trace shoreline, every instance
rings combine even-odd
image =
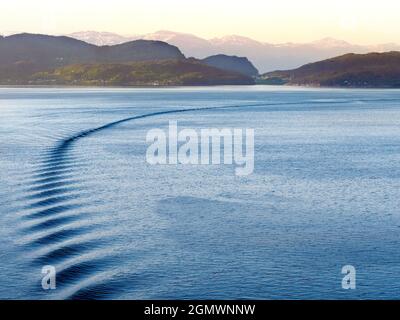
[[[334,90],[394,90],[392,91],[400,90],[400,87],[355,87],[325,86],[299,85],[291,85],[287,84],[283,85],[251,84],[240,85],[236,84],[216,85],[190,85],[152,86],[89,86],[81,85],[83,86],[75,85],[0,85],[0,89],[8,88],[13,89],[84,89],[159,89],[194,88],[224,88],[228,87],[232,88],[237,87],[259,88],[261,87],[268,88],[272,88],[293,89]]]

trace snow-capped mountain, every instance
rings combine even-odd
[[[329,49],[330,48],[341,48],[339,47],[346,48],[352,46],[351,44],[345,41],[332,38],[328,37],[312,42],[311,44],[322,49],[323,48]]]
[[[204,58],[211,55],[219,53],[213,47],[212,43],[205,39],[196,36],[191,34],[166,31],[162,30],[157,32],[144,35],[138,38],[149,40],[157,40],[166,42],[174,45],[180,48],[183,53],[188,57]]]
[[[107,45],[113,45],[120,44],[126,42],[131,41],[137,38],[137,36],[124,36],[114,33],[107,32],[85,31],[77,32],[69,34],[67,36],[93,44],[100,46]]]
[[[229,35],[218,38],[213,38],[208,41],[212,43],[212,44],[221,46],[224,45],[248,46],[261,45],[261,43],[257,41],[250,38],[236,35]]]
[[[396,51],[400,50],[400,45],[392,43],[369,46],[355,45],[344,41],[331,38],[326,38],[308,43],[288,43],[274,44],[262,42],[246,37],[235,35],[230,35],[218,38],[206,39],[190,34],[163,30],[157,32],[143,35],[123,36],[111,33],[85,32],[80,32],[68,35],[70,36],[94,44],[101,45],[116,44],[138,39],[155,40],[163,41],[176,46],[188,57],[194,57],[202,59],[212,55],[221,54],[241,56],[246,57],[262,72],[277,70],[293,69],[305,64],[329,58],[348,53],[364,53],[373,52]]]

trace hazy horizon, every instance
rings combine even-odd
[[[221,0],[217,2],[206,0],[199,6],[174,0],[167,3],[159,0],[147,1],[138,0],[134,1],[116,0],[110,5],[109,1],[99,0],[96,4],[74,0],[64,1],[37,0],[39,1],[18,0],[4,3],[0,14],[2,23],[0,33],[20,32],[39,33],[57,35],[91,30],[101,32],[109,32],[124,35],[138,35],[151,33],[161,30],[171,30],[177,32],[193,34],[206,39],[231,35],[237,35],[268,43],[306,43],[329,37],[362,45],[368,45],[384,43],[398,43],[400,36],[400,22],[398,18],[400,2],[392,0],[383,0],[379,2],[368,0],[360,4],[358,0],[352,2],[340,0],[327,5],[321,1],[311,0],[295,1],[283,0],[278,3],[268,3],[258,0],[252,0],[245,2]]]
[[[370,46],[386,44],[400,44],[400,41],[384,42],[379,42],[367,44],[363,44],[349,41],[339,38],[333,37],[329,35],[323,36],[319,38],[301,42],[290,41],[282,42],[271,42],[259,40],[253,38],[245,35],[237,34],[227,34],[216,37],[206,38],[208,37],[203,37],[197,34],[173,30],[156,30],[148,32],[141,34],[126,34],[105,30],[84,29],[86,30],[80,30],[68,33],[49,33],[35,32],[28,30],[17,30],[9,31],[11,30],[1,31],[0,29],[0,36],[6,37],[12,35],[25,33],[32,34],[41,34],[53,36],[68,36],[77,33],[85,32],[104,33],[114,34],[120,36],[129,38],[130,37],[137,37],[144,36],[161,32],[169,32],[179,34],[184,34],[194,36],[206,40],[220,39],[226,37],[232,36],[236,36],[246,38],[262,43],[277,45],[284,44],[306,44],[330,39],[331,40],[344,41],[351,45]]]

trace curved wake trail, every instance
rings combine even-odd
[[[44,154],[34,172],[28,187],[29,195],[24,198],[30,202],[24,209],[29,212],[22,217],[31,224],[23,230],[29,239],[27,246],[40,252],[32,261],[35,266],[53,265],[57,266],[57,295],[60,289],[64,294],[60,297],[70,299],[99,299],[111,296],[118,287],[115,282],[107,281],[89,281],[101,272],[104,272],[111,268],[110,257],[106,255],[100,258],[93,254],[95,250],[102,249],[106,251],[107,239],[101,238],[96,233],[96,226],[91,222],[90,217],[93,213],[86,211],[89,204],[82,201],[83,190],[79,183],[81,178],[76,169],[85,164],[79,163],[79,158],[72,153],[74,143],[84,138],[127,122],[153,117],[185,113],[240,108],[314,104],[346,104],[350,101],[320,102],[303,101],[290,103],[265,103],[211,107],[188,108],[154,112],[130,117],[109,123],[95,128],[84,130],[61,140]]]
[[[35,266],[54,265],[57,271],[57,295],[62,291],[61,297],[68,299],[99,299],[107,297],[114,293],[118,285],[113,282],[106,282],[86,281],[107,270],[107,266],[112,264],[111,259],[106,253],[104,257],[96,257],[94,251],[105,247],[108,239],[96,238],[96,226],[90,223],[90,213],[84,210],[89,205],[82,202],[82,190],[76,170],[84,164],[78,163],[78,157],[72,154],[74,143],[83,138],[130,121],[171,114],[226,108],[227,107],[209,107],[204,108],[181,109],[156,112],[135,116],[112,122],[102,126],[82,131],[61,140],[44,154],[33,174],[27,190],[28,194],[24,199],[30,202],[23,209],[30,211],[22,217],[29,222],[29,226],[24,228],[23,232],[29,237],[29,241],[25,244],[29,249],[34,249],[38,252],[32,262]],[[83,240],[89,233],[93,236]],[[87,283],[81,287],[80,283]]]

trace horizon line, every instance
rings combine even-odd
[[[383,42],[371,44],[363,44],[350,42],[346,40],[341,39],[330,36],[327,36],[306,42],[295,42],[291,41],[281,42],[273,42],[263,41],[252,38],[248,36],[236,34],[228,34],[221,36],[217,36],[210,38],[202,37],[192,33],[162,29],[151,32],[140,34],[124,34],[116,32],[110,31],[97,31],[93,29],[88,29],[66,33],[52,33],[21,31],[4,31],[0,32],[0,36],[4,37],[8,37],[13,35],[24,34],[49,35],[47,36],[65,36],[74,38],[70,36],[77,33],[91,32],[96,33],[107,33],[126,38],[137,37],[137,39],[142,39],[139,37],[165,32],[184,35],[189,35],[198,38],[202,40],[209,41],[222,39],[230,37],[237,37],[247,39],[261,44],[280,45],[286,45],[295,44],[299,45],[304,44],[310,44],[324,41],[325,40],[329,40],[341,42],[345,43],[349,45],[367,47],[371,46],[388,45],[400,45],[400,42]]]

